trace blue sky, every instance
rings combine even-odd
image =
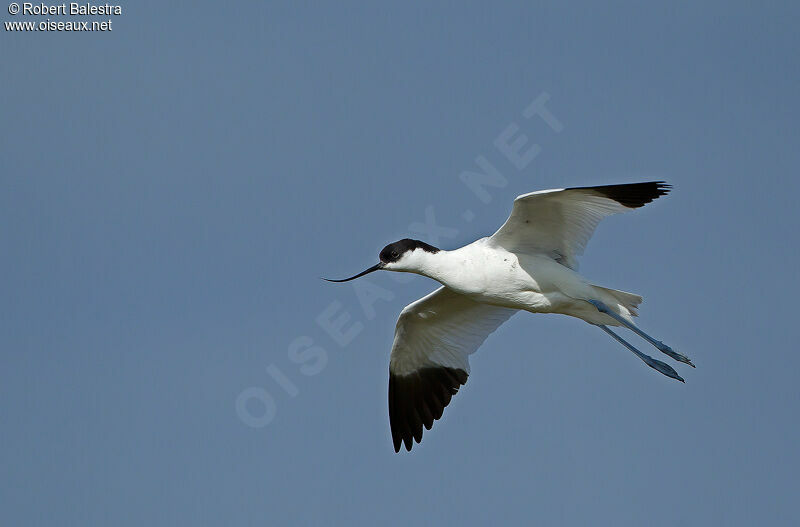
[[[0,297],[0,523],[11,525],[104,525],[462,524],[671,525],[789,525],[800,521],[796,507],[800,400],[796,325],[800,67],[796,4],[705,3],[693,6],[577,3],[481,5],[461,2],[390,6],[144,2],[126,4],[107,33],[6,32],[0,34],[0,269],[3,293]],[[672,182],[675,192],[637,212],[603,222],[581,262],[581,272],[596,283],[643,294],[640,326],[694,358],[697,370],[677,366],[685,386],[652,371],[596,328],[566,317],[518,315],[491,337],[473,358],[471,379],[412,453],[393,454],[386,407],[388,357],[396,316],[403,306],[436,287],[426,278],[377,273],[346,286],[324,283],[319,276],[345,277],[372,265],[383,245],[410,234],[448,250],[490,233],[504,221],[516,194],[544,188],[650,180]],[[541,149],[523,168],[513,165],[494,143],[509,128]],[[479,197],[459,177],[483,156],[505,181]],[[524,109],[540,95],[563,127],[558,131]]]

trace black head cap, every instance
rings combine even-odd
[[[382,249],[379,256],[382,263],[388,263],[395,262],[400,259],[405,252],[419,248],[427,252],[433,253],[437,253],[439,249],[419,240],[407,239],[403,239],[388,245]]]

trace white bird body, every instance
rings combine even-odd
[[[592,324],[621,325],[616,319],[600,312],[585,301],[593,299],[602,301],[620,315],[633,322],[631,317],[636,316],[633,303],[625,305],[608,289],[592,285],[589,281],[578,273],[564,266],[546,254],[535,253],[529,254],[512,252],[490,243],[490,238],[486,237],[458,249],[431,253],[416,249],[409,261],[415,268],[413,272],[432,278],[451,290],[466,296],[477,302],[535,313],[558,313],[580,318]],[[620,291],[618,293],[641,301],[641,297]]]
[[[601,328],[652,368],[674,379],[684,381],[672,367],[641,352],[611,330],[607,326],[625,326],[674,359],[693,366],[689,358],[643,332],[632,321],[642,297],[634,294],[593,285],[577,272],[577,262],[598,223],[606,216],[635,209],[667,193],[670,187],[662,182],[641,183],[538,191],[516,197],[510,217],[497,232],[458,249],[445,251],[416,240],[405,239],[386,246],[380,253],[380,263],[348,279],[331,281],[348,281],[377,270],[408,272],[424,275],[441,283],[442,287],[405,307],[398,318],[390,359],[389,414],[395,451],[404,443],[407,450],[421,441],[423,427],[430,429],[461,385],[465,384],[470,370],[468,359],[501,324],[520,311],[562,314],[578,318]]]

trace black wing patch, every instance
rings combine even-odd
[[[430,431],[434,420],[441,418],[444,409],[462,385],[466,383],[468,375],[463,369],[433,366],[423,368],[407,375],[398,375],[390,372],[388,399],[390,424],[395,452],[399,452],[404,442],[407,452],[411,450],[414,440],[418,443],[422,440],[423,426]]]
[[[637,208],[649,203],[657,198],[666,194],[671,190],[671,186],[662,181],[640,183],[611,185],[587,187],[574,187],[566,190],[591,190],[617,202],[626,207],[633,208]]]

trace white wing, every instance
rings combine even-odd
[[[503,226],[489,238],[489,243],[502,247],[510,251],[534,253],[539,252],[550,254],[559,262],[572,269],[577,269],[577,257],[582,254],[598,223],[606,216],[640,207],[669,192],[671,186],[661,182],[642,183],[547,190],[521,195],[515,199],[511,214]]]
[[[468,355],[476,351],[486,338],[517,311],[512,309],[481,304],[451,290],[442,287],[404,308],[397,322],[390,360],[389,401],[389,414],[395,452],[404,441],[407,450],[411,450],[414,441],[421,442],[423,425],[430,430],[434,420],[439,419],[452,397],[466,381],[469,371]]]

